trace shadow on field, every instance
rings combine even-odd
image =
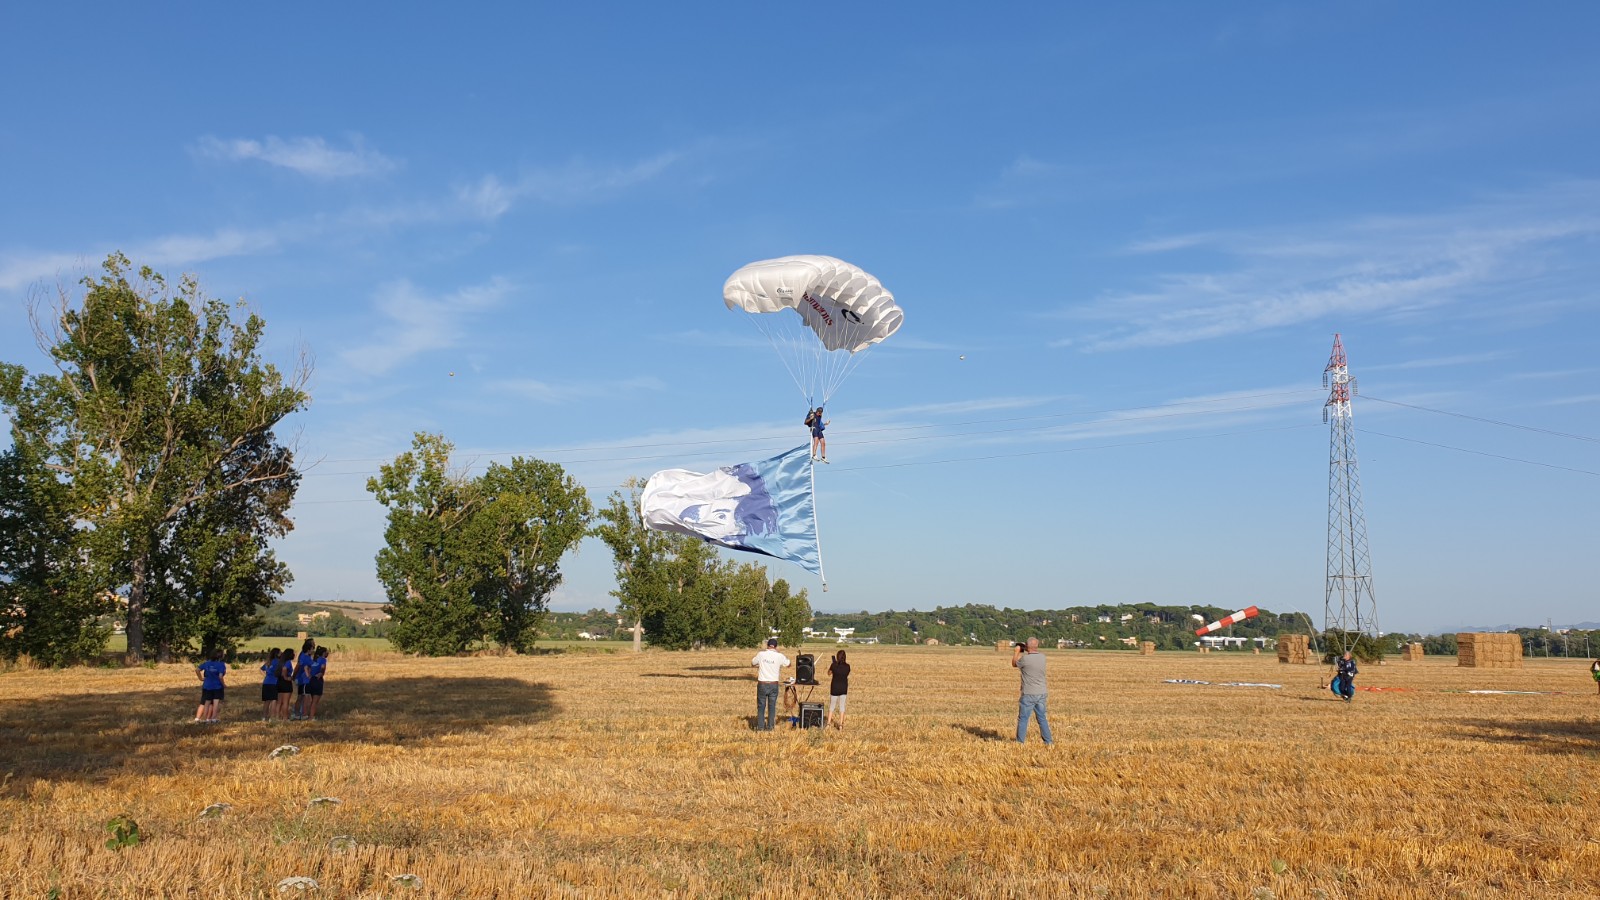
[[[652,678],[682,678],[729,681],[752,681],[749,675],[721,675],[699,674],[667,673],[641,673],[639,677]]]
[[[552,718],[559,710],[549,685],[505,678],[439,677],[393,679],[357,677],[330,681],[316,722],[262,721],[259,685],[251,682],[229,686],[220,725],[190,725],[199,697],[199,686],[33,699],[8,698],[0,707],[0,742],[6,760],[0,766],[1,794],[25,794],[30,783],[104,779],[117,776],[182,771],[191,761],[242,758],[266,759],[273,747],[292,743],[306,750],[316,746],[363,745],[415,746],[445,736],[501,726],[530,724]]]
[[[706,666],[692,666],[686,667],[686,671],[746,671],[754,667],[746,665],[708,665]]]
[[[1593,754],[1600,750],[1600,723],[1592,720],[1553,721],[1549,720],[1467,720],[1460,723],[1465,730],[1460,736],[1468,739],[1524,747],[1540,752],[1554,754]]]
[[[984,741],[1006,741],[1008,737],[996,729],[990,728],[984,728],[968,725],[951,725],[952,728],[965,732],[972,736]]]

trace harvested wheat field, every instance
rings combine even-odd
[[[199,686],[187,666],[0,674],[4,785],[0,795],[0,893],[13,897],[268,897],[290,876],[314,878],[323,897],[1331,897],[1600,897],[1600,818],[1592,814],[1600,768],[1600,701],[1581,661],[1528,660],[1524,670],[1469,671],[1447,657],[1366,667],[1357,686],[1408,689],[1359,693],[1350,705],[1319,688],[1320,666],[1281,666],[1269,655],[1048,651],[1056,747],[1014,743],[1016,672],[992,649],[854,647],[850,716],[845,730],[754,733],[750,652],[555,653],[528,657],[422,660],[369,652],[333,658],[322,722],[261,724],[254,677],[234,673],[223,725],[189,725]],[[139,825],[138,843],[108,850],[106,821],[123,813]],[[1163,683],[1163,679],[1283,683],[1283,689]],[[1563,694],[1467,694],[1465,690],[1569,691]],[[284,743],[300,752],[268,757]]]

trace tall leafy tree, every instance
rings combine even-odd
[[[92,579],[85,578],[76,542],[75,518],[68,486],[47,468],[27,444],[19,443],[0,455],[0,657],[13,661],[24,654],[49,665],[65,665],[85,659],[102,650],[109,630],[103,617],[112,611],[108,593],[96,590]]]
[[[376,556],[377,574],[387,596],[393,622],[389,638],[399,649],[426,655],[446,655],[463,650],[482,635],[472,595],[472,574],[468,567],[464,534],[471,508],[470,487],[464,477],[449,470],[452,445],[440,435],[417,433],[411,449],[380,469],[379,475],[368,481],[367,489],[389,510],[384,545]]]
[[[259,356],[265,321],[252,313],[236,324],[226,303],[205,297],[195,277],[183,276],[175,287],[147,266],[134,271],[127,257],[115,253],[106,260],[101,277],[83,279],[81,299],[62,291],[49,316],[35,307],[36,336],[54,362],[57,374],[0,378],[0,401],[13,410],[14,425],[29,430],[26,439],[45,447],[44,462],[68,483],[81,526],[79,543],[104,586],[125,588],[128,652],[135,661],[145,657],[146,610],[157,574],[156,557],[180,519],[241,489],[268,482],[293,483],[292,457],[288,452],[254,453],[258,441],[276,446],[275,426],[310,401],[303,389],[311,369],[305,358],[287,375]]]
[[[257,633],[262,621],[258,613],[282,593],[293,579],[287,565],[277,560],[268,542],[287,533],[293,526],[286,515],[300,477],[297,471],[284,479],[244,483],[232,490],[217,493],[213,502],[191,506],[171,524],[153,557],[154,577],[146,606],[147,642],[154,642],[162,659],[176,652],[192,655],[216,648],[234,649],[245,638]],[[288,454],[261,435],[211,477],[225,481],[237,478],[237,469],[263,466],[261,454]]]
[[[503,647],[525,652],[532,647],[547,608],[548,596],[562,581],[558,562],[587,534],[593,510],[585,490],[558,465],[546,461],[515,458],[507,466],[492,462],[485,474],[473,482],[474,508],[466,532],[465,548],[472,553],[476,576],[471,596],[486,619],[489,637]]]
[[[404,651],[443,656],[489,642],[520,651],[531,648],[550,593],[560,582],[559,559],[587,533],[592,509],[583,489],[556,464],[518,458],[506,465],[493,464],[484,476],[473,480],[449,468],[453,445],[441,435],[418,433],[411,449],[380,469],[380,475],[368,481],[368,490],[389,510],[386,543],[377,556],[378,575],[388,597],[393,623],[389,638]]]

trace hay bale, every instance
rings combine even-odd
[[[1402,648],[1402,659],[1406,661],[1417,661],[1422,660],[1425,656],[1423,645],[1421,642],[1410,642]]]
[[[1008,652],[1011,650],[1012,646],[1011,642],[1002,640],[995,642],[995,648],[997,652]]]
[[[1514,633],[1459,633],[1457,637],[1458,649],[1458,667],[1522,669],[1522,645],[1520,636]]]
[[[1154,654],[1155,650],[1155,643],[1152,641],[1144,641],[1139,643],[1139,653],[1143,656],[1149,656]]]
[[[1279,662],[1283,664],[1310,664],[1310,636],[1302,634],[1280,634],[1277,639],[1277,657]]]

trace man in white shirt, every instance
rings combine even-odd
[[[774,729],[776,709],[780,687],[781,669],[790,666],[790,660],[777,650],[778,638],[769,638],[765,649],[754,655],[751,665],[757,668],[757,701],[758,713],[756,721],[756,731],[770,731]]]

